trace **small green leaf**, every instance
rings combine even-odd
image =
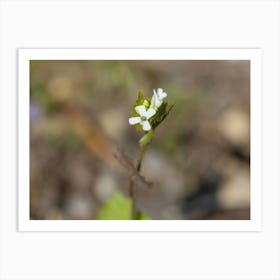
[[[140,211],[138,211],[136,215],[137,220],[150,220],[150,218],[147,214]]]
[[[125,197],[122,193],[118,192],[115,192],[111,198],[107,200],[104,204],[99,210],[97,214],[97,219],[100,220],[130,220],[131,218],[132,202],[130,198]],[[150,220],[149,216],[147,214],[140,211],[137,211],[136,218],[138,220]]]
[[[139,143],[142,148],[146,146],[151,142],[154,135],[154,131],[152,129],[142,137],[139,141]]]
[[[100,220],[130,220],[131,218],[131,211],[132,203],[131,199],[125,197],[122,193],[118,192],[115,192],[112,197],[104,203],[104,204],[99,210],[97,214],[97,219]]]
[[[134,126],[137,131],[142,131],[142,126],[139,124],[135,124]]]

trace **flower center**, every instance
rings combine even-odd
[[[141,116],[141,121],[146,121],[147,119],[147,117],[143,116]]]

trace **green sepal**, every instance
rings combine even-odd
[[[152,129],[144,135],[139,141],[139,143],[141,147],[142,148],[146,146],[151,142],[154,135],[154,131]]]
[[[136,112],[135,107],[139,106],[144,104],[145,99],[141,91],[140,93],[139,91],[138,96],[138,97],[133,107],[132,114],[133,117],[139,116],[140,115]]]
[[[137,131],[142,131],[142,126],[139,124],[135,124],[134,126]]]
[[[158,109],[156,114],[150,120],[151,125],[153,130],[155,130],[158,125],[163,122],[163,121],[168,115],[174,106],[174,104],[173,104],[169,106],[167,102],[163,102],[159,108]]]

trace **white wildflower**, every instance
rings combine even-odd
[[[150,107],[156,109],[156,110],[160,107],[162,103],[164,98],[167,96],[166,92],[164,92],[162,88],[158,88],[157,90],[153,90],[154,93],[151,100],[151,104]]]
[[[138,116],[129,118],[129,124],[132,125],[138,124],[142,125],[143,130],[145,131],[149,131],[151,128],[150,122],[148,121],[151,117],[155,115],[156,111],[155,109],[150,107],[147,111],[145,105],[135,106],[135,111],[140,115]]]

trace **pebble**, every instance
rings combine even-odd
[[[240,170],[233,174],[221,187],[217,194],[217,198],[220,206],[224,209],[228,209],[243,208],[250,207],[250,181],[249,170],[240,169]]]
[[[93,201],[90,196],[84,193],[83,194],[75,193],[68,196],[66,201],[65,206],[64,212],[67,217],[71,217],[71,219],[92,219],[94,211],[95,206]]]
[[[128,126],[128,117],[126,117],[121,109],[107,109],[109,110],[104,110],[104,112],[100,114],[100,116],[99,120],[102,128],[108,136],[115,140],[121,140],[124,134],[124,133]]]
[[[93,185],[93,190],[98,199],[102,202],[104,202],[112,196],[113,194],[117,189],[117,178],[115,178],[114,174],[111,172],[107,170],[103,170],[96,180]]]
[[[233,108],[224,112],[220,118],[219,122],[218,123],[218,128],[222,135],[229,141],[233,144],[235,145],[242,146],[247,146],[249,142],[250,138],[250,124],[249,115],[237,108]]]

